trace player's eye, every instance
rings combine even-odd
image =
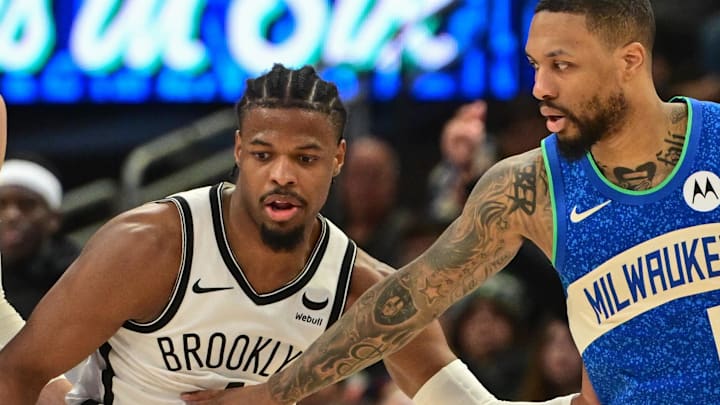
[[[570,66],[570,63],[562,61],[557,61],[559,62],[554,62],[554,65],[557,70],[563,71],[567,70]]]
[[[251,154],[257,159],[261,161],[264,161],[269,159],[270,155],[268,152],[252,152]]]
[[[307,164],[311,163],[317,160],[317,158],[313,156],[305,155],[300,155],[298,159],[299,159],[301,163]]]

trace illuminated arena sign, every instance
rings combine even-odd
[[[235,101],[243,91],[246,78],[268,70],[275,61],[294,67],[309,64],[319,67],[324,78],[337,82],[345,99],[352,99],[366,88],[370,99],[389,100],[401,95],[420,100],[441,100],[485,98],[510,99],[529,85],[531,78],[523,49],[526,30],[536,0],[204,0],[0,0],[0,92],[11,103],[79,103],[202,102]]]

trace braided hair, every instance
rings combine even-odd
[[[320,78],[314,68],[310,66],[305,66],[299,69],[289,69],[281,64],[274,64],[273,68],[267,73],[254,79],[248,79],[245,93],[235,106],[238,128],[241,130],[244,113],[253,108],[298,108],[327,114],[338,130],[338,143],[342,139],[347,119],[347,112],[340,98],[336,85]]]

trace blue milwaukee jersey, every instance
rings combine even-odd
[[[555,133],[543,140],[542,147],[550,185],[555,227],[553,261],[567,294],[568,314],[572,332],[598,396],[603,404],[679,404],[720,403],[720,105],[689,99],[678,99],[688,104],[688,129],[684,135],[668,135],[666,148],[657,155],[659,164],[677,162],[668,178],[656,187],[642,191],[628,191],[608,182],[589,154],[578,160],[569,160],[560,155]],[[634,171],[653,170],[642,166]]]

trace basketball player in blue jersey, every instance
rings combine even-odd
[[[331,382],[350,375],[387,354],[394,353],[446,309],[508,263],[525,239],[531,240],[552,259],[565,288],[571,329],[585,365],[582,393],[572,403],[593,399],[591,384],[602,404],[720,404],[720,105],[681,97],[665,102],[659,98],[652,81],[651,61],[655,24],[649,0],[539,0],[531,24],[525,52],[536,73],[533,91],[551,134],[538,149],[500,161],[478,181],[460,216],[423,255],[364,294],[357,303],[298,359],[263,385],[221,393],[201,393],[185,396],[191,403],[288,404]],[[450,404],[457,387],[432,383],[433,379],[452,381],[453,371],[446,368],[424,386],[438,404]],[[477,393],[475,403],[486,404],[483,393]]]
[[[24,325],[24,321],[14,308],[7,300],[0,280],[0,348],[4,347]],[[57,405],[64,404],[64,397],[70,388],[69,382],[62,377],[53,380],[44,386],[40,396],[37,401],[37,405]],[[0,168],[4,161],[7,142],[7,113],[4,99],[0,95]]]
[[[352,240],[318,213],[326,200],[333,177],[341,171],[347,146],[342,137],[347,115],[334,84],[321,80],[310,66],[294,71],[277,64],[269,73],[248,82],[246,93],[237,105],[238,124],[234,152],[239,175],[234,185],[225,183],[179,193],[162,201],[152,202],[113,218],[90,239],[82,253],[36,308],[26,325],[0,354],[0,396],[3,404],[31,404],[45,381],[91,356],[66,401],[71,404],[183,404],[181,393],[259,383],[290,364],[350,306],[355,305],[359,295],[392,271],[357,248]],[[450,363],[463,378],[453,383],[460,392],[463,385],[480,385],[449,350],[438,323],[434,323],[404,349],[387,358],[385,363],[399,386],[413,396],[426,381]],[[402,301],[388,304],[388,312],[405,312]],[[355,351],[357,356],[371,356],[372,348]]]

